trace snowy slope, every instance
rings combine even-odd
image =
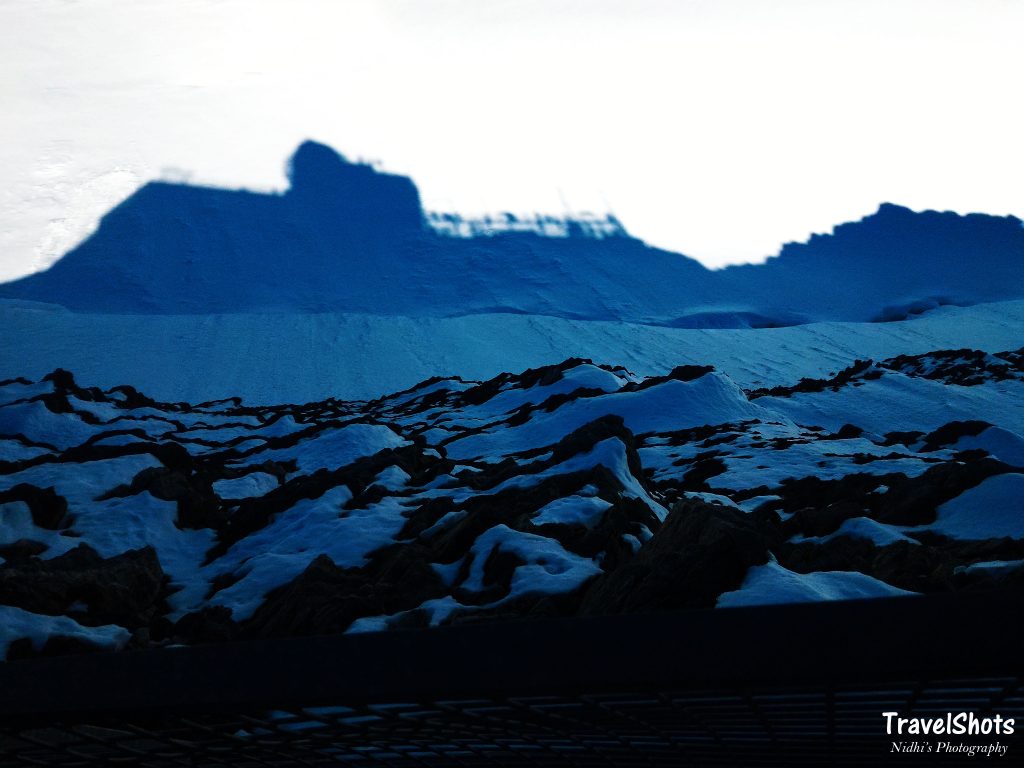
[[[966,307],[944,307],[909,321],[885,323],[820,323],[776,329],[682,329],[613,322],[569,320],[555,317],[482,314],[456,318],[414,318],[348,314],[108,315],[73,313],[51,305],[0,301],[0,379],[18,376],[38,378],[60,366],[99,386],[110,387],[128,381],[158,399],[197,401],[235,396],[257,403],[300,402],[328,398],[371,398],[408,387],[431,376],[459,375],[472,379],[485,379],[505,371],[554,364],[572,355],[611,365],[624,365],[640,375],[656,375],[680,364],[711,364],[745,387],[784,385],[805,376],[820,377],[844,368],[858,358],[878,359],[950,348],[1012,349],[1024,345],[1024,302],[1005,302]]]
[[[860,362],[827,378],[796,380],[769,388],[742,386],[721,370],[686,364],[656,378],[576,359],[480,382],[440,378],[370,402],[330,399],[302,404],[247,406],[234,399],[195,405],[154,401],[130,387],[85,388],[61,371],[40,382],[9,380],[0,384],[0,645],[11,658],[92,646],[128,647],[273,635],[375,630],[531,615],[567,615],[878,596],[977,588],[1024,577],[1024,507],[1020,507],[1024,424],[1024,352],[956,350]],[[915,406],[916,401],[956,403],[947,413]]]

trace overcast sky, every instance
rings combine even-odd
[[[101,214],[147,180],[163,177],[252,189],[283,189],[285,159],[303,138],[313,138],[416,179],[427,208],[465,212],[613,210],[633,234],[714,265],[762,258],[789,241],[869,213],[885,200],[920,208],[1024,214],[1024,115],[1020,80],[1024,67],[1024,3],[1013,0],[764,0],[734,1],[384,0],[378,3],[319,0],[0,0],[0,280],[44,268],[91,231]]]

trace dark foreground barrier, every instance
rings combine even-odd
[[[686,765],[809,766],[1024,764],[1024,593],[1012,591],[658,614],[498,623],[376,634],[258,640],[215,645],[25,660],[0,664],[0,766],[682,766]],[[1016,719],[1015,732],[972,736],[887,734],[883,711],[929,719],[962,712]]]

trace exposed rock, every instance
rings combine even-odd
[[[805,543],[781,545],[776,551],[779,562],[785,567],[799,573],[809,573],[817,571],[854,571],[866,574],[899,588],[916,592],[948,591],[952,586],[953,571],[957,561],[948,554],[932,547],[901,541],[880,548],[862,537],[840,536],[819,544]]]
[[[55,492],[54,488],[38,488],[32,485],[21,483],[6,490],[0,490],[0,504],[18,501],[25,502],[29,507],[34,524],[42,528],[52,530],[60,530],[68,525],[67,512],[68,506],[66,500]]]
[[[187,614],[178,620],[171,630],[171,634],[177,641],[192,644],[218,642],[234,639],[239,633],[238,625],[233,621],[231,610],[223,606],[205,606],[198,611]]]
[[[82,638],[60,635],[54,635],[46,639],[42,647],[37,650],[29,638],[20,638],[11,642],[8,648],[6,660],[11,661],[30,658],[75,655],[79,655],[98,652],[104,650],[101,646],[96,645]]]
[[[426,600],[444,595],[445,588],[426,560],[403,549],[377,558],[373,565],[364,569],[340,568],[327,555],[320,555],[292,582],[271,592],[253,616],[242,625],[242,631],[249,636],[277,636],[344,632],[356,618],[396,613],[415,608]]]
[[[15,606],[34,613],[53,615],[67,614],[75,604],[86,606],[79,619],[82,624],[97,625],[114,623],[131,628],[147,625],[163,611],[162,601],[166,592],[166,579],[153,547],[132,550],[104,559],[85,543],[60,556],[45,561],[37,558],[22,559],[0,565],[0,604]]]
[[[935,465],[918,477],[895,482],[887,493],[879,498],[875,518],[881,522],[899,525],[912,525],[934,523],[937,507],[992,476],[1009,471],[1008,466],[994,459],[984,458],[966,463],[950,462]]]
[[[0,556],[9,562],[13,562],[30,558],[40,554],[48,549],[47,545],[41,542],[28,539],[21,539],[9,544],[0,545]]]
[[[768,562],[770,548],[779,536],[770,518],[748,515],[734,509],[688,500],[675,505],[661,528],[639,551],[636,556],[612,572],[597,578],[586,593],[581,609],[584,614],[608,614],[708,607],[713,606],[721,593],[738,588],[750,567]]]
[[[807,378],[801,379],[796,385],[754,389],[748,392],[748,398],[754,399],[766,396],[787,398],[799,393],[817,393],[827,390],[836,391],[845,386],[859,381],[879,379],[882,375],[882,371],[873,368],[872,360],[858,360],[829,379]]]

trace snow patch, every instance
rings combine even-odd
[[[15,607],[0,605],[0,659],[6,658],[11,642],[24,638],[30,639],[34,650],[40,651],[50,637],[67,636],[104,648],[113,649],[123,647],[130,638],[130,632],[123,627],[112,625],[86,627],[65,616],[51,616],[32,613]]]
[[[723,593],[717,601],[717,607],[735,607],[812,602],[898,596],[907,596],[915,594],[892,586],[862,573],[849,571],[832,571],[801,574],[788,570],[776,562],[770,562],[764,565],[750,568],[739,590]]]

